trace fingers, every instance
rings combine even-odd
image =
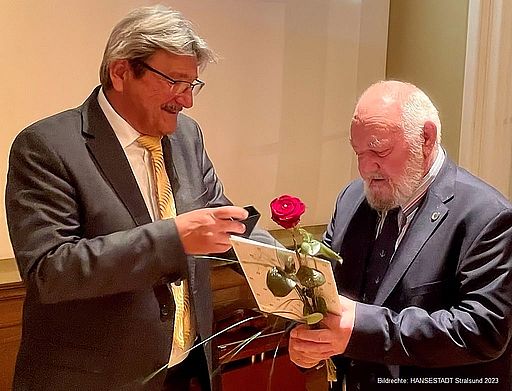
[[[240,234],[244,233],[246,228],[244,224],[236,220],[231,220],[219,219],[213,215],[211,216],[214,220],[213,224],[216,225],[212,229],[220,233],[226,234],[227,240],[231,234]]]
[[[321,344],[302,340],[291,337],[289,341],[288,348],[290,358],[295,364],[304,368],[310,368],[317,365],[321,361],[330,357],[334,354],[333,350],[329,344]]]
[[[231,248],[231,244],[229,238],[231,234],[242,234],[245,230],[245,225],[236,220],[247,218],[248,212],[242,208],[231,206],[217,208],[199,209],[179,215],[175,218],[175,222],[179,236],[186,254],[193,255],[225,252]]]
[[[351,331],[341,325],[342,321],[342,317],[332,314],[328,314],[322,322],[323,329],[310,329],[304,325],[297,326],[290,332],[289,347],[289,352],[293,362],[300,366],[307,368],[312,366],[321,361],[329,358],[334,355],[341,354],[345,351]]]
[[[209,209],[214,217],[218,219],[222,219],[226,220],[230,219],[237,220],[245,220],[248,216],[248,212],[244,209],[240,207],[234,206],[226,206],[222,207],[213,208]]]
[[[289,356],[291,361],[297,365],[304,368],[310,368],[318,364],[320,360],[315,359],[311,357],[301,349],[299,347],[299,341],[291,337],[288,344],[288,350]]]
[[[222,207],[212,208],[209,209],[211,216],[215,219],[216,229],[219,233],[225,233],[225,242],[229,243],[229,236],[232,234],[243,234],[246,228],[244,224],[240,223],[239,220],[245,220],[248,216],[248,212],[244,209],[240,207],[232,206],[226,206]]]
[[[294,351],[289,347],[289,356],[291,361],[297,365],[303,368],[310,368],[315,366],[321,361],[319,360],[312,359],[299,353]]]
[[[326,359],[337,353],[336,352],[331,344],[325,344],[315,343],[299,340],[294,340],[293,345],[294,351],[298,353],[304,357],[308,357],[309,359],[318,361],[324,359]]]
[[[295,327],[290,333],[290,337],[295,338],[299,340],[304,341],[315,343],[330,343],[333,338],[333,333],[328,329],[311,329],[299,327]]]

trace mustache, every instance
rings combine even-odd
[[[390,179],[386,176],[382,174],[378,173],[373,173],[366,175],[364,179],[367,181],[376,180],[386,180]]]

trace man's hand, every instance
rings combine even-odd
[[[179,236],[186,254],[190,255],[194,255],[225,252],[231,248],[231,244],[228,237],[232,234],[242,234],[245,230],[245,225],[235,220],[242,220],[248,217],[248,213],[244,208],[233,206],[224,206],[224,207],[200,209],[179,215],[175,218],[175,222]]]
[[[339,296],[341,311],[341,317],[330,313],[321,321],[322,329],[311,329],[306,325],[300,325],[291,330],[288,348],[291,361],[301,367],[310,368],[318,364],[319,362],[332,356],[344,353],[349,341],[354,326],[356,302],[349,299],[343,296]]]

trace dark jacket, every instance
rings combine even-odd
[[[6,205],[10,236],[18,265],[27,289],[23,318],[22,339],[15,372],[14,390],[73,390],[142,389],[140,380],[168,362],[172,340],[172,315],[167,322],[160,319],[160,308],[153,287],[184,277],[189,278],[199,335],[204,340],[212,334],[212,309],[208,262],[185,256],[173,219],[152,222],[125,154],[98,103],[96,89],[83,105],[35,123],[20,133],[12,145],[6,196]],[[176,131],[163,141],[167,172],[170,177],[178,213],[209,206],[231,205],[204,149],[202,133],[195,121],[180,113]],[[157,389],[163,378],[158,375],[145,389]],[[211,370],[211,351],[206,347],[206,354]]]
[[[494,189],[447,159],[426,195],[396,252],[380,285],[374,303],[357,303],[354,330],[343,358],[338,358],[339,372],[347,374],[348,390],[379,390],[387,384],[390,389],[453,389],[458,381],[465,390],[477,389],[510,391],[512,374],[510,337],[512,321],[512,205]],[[335,274],[340,293],[359,301],[366,260],[372,247],[376,215],[365,200],[362,181],[358,180],[349,185],[338,197],[335,212],[324,239],[336,251],[343,257],[343,264],[335,264]],[[387,379],[402,379],[406,384],[386,383]],[[483,381],[483,385],[469,385],[466,381]],[[448,378],[446,387],[440,378]]]

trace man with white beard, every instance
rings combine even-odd
[[[350,142],[357,156],[360,179],[349,184],[338,196],[335,211],[323,240],[343,257],[343,262],[333,265],[340,296],[341,316],[327,315],[321,329],[310,329],[303,325],[296,327],[290,334],[289,350],[291,361],[304,368],[320,368],[325,359],[332,357],[336,364],[338,379],[332,389],[375,390],[389,383],[392,389],[417,389],[418,384],[435,384],[425,389],[453,389],[453,384],[464,384],[464,390],[484,389],[505,391],[511,389],[512,263],[512,204],[497,191],[452,162],[440,145],[441,125],[437,110],[425,93],[411,84],[395,81],[385,81],[373,85],[364,92],[356,107],[351,125]]]

